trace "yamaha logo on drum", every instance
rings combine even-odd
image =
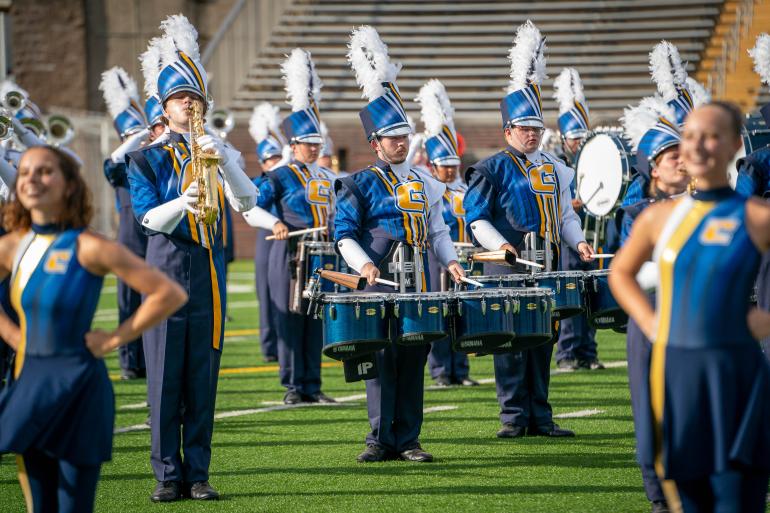
[[[334,264],[332,263],[328,263],[324,264],[324,269],[329,270],[334,270],[335,268]]]
[[[435,306],[432,306],[428,308],[428,313],[432,314],[436,314],[439,312],[439,308]]]
[[[356,348],[355,345],[349,344],[351,345],[340,345],[333,348],[333,352],[336,353],[342,353],[355,352]]]
[[[374,308],[367,308],[365,312],[366,315],[369,316],[374,316],[377,314],[377,310]]]
[[[459,345],[460,345],[461,348],[476,347],[482,347],[484,342],[480,339],[470,339],[472,340],[467,340],[461,341]]]
[[[494,311],[497,311],[501,309],[501,305],[498,303],[494,303],[490,305],[490,309]]]
[[[578,286],[574,283],[567,283],[566,286],[567,289],[572,290],[576,289],[577,287]]]
[[[527,307],[526,305],[527,310],[536,310],[538,307],[537,303],[527,303]]]

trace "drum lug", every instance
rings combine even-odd
[[[336,312],[336,307],[335,305],[331,305],[329,310],[330,318],[333,321],[335,321],[337,317]]]
[[[357,301],[355,304],[355,316],[357,320],[360,318],[360,305]]]
[[[480,305],[481,305],[482,316],[486,314],[486,302],[484,297],[482,297]]]
[[[393,312],[394,316],[394,317],[398,318],[399,316],[399,302],[396,300],[394,304]]]
[[[513,309],[514,314],[518,314],[520,311],[520,301],[518,297],[517,296],[514,300]]]
[[[511,303],[510,299],[506,298],[504,301],[504,310],[506,314],[509,314],[511,311]]]
[[[560,292],[561,287],[561,283],[560,279],[557,279],[556,282],[556,293],[559,294]]]
[[[422,311],[423,309],[421,300],[418,299],[417,309],[418,313],[418,317],[422,318]]]
[[[381,319],[385,319],[386,313],[386,307],[385,303],[381,303],[380,309],[381,311]]]
[[[585,278],[583,277],[581,277],[580,282],[580,290],[581,294],[585,292]]]
[[[442,305],[442,311],[443,317],[447,317],[449,314],[449,306],[447,302],[444,302]]]

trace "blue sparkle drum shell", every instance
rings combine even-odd
[[[321,300],[320,316],[323,322],[323,353],[330,358],[342,361],[380,350],[386,347],[389,343],[389,322],[386,299],[383,295],[370,293],[362,294],[344,293],[346,294],[326,294]]]
[[[442,292],[394,294],[389,298],[392,303],[392,312],[397,331],[396,343],[409,346],[427,344],[444,338],[449,334],[448,325],[448,317],[450,313],[450,295]]]
[[[586,310],[585,289],[585,276],[583,271],[563,271],[559,272],[549,272],[534,274],[535,286],[550,289],[554,292],[555,305],[553,309],[553,317],[558,320],[565,319],[582,313]]]
[[[457,292],[454,295],[455,301],[455,336],[453,342],[453,349],[458,352],[471,353],[490,353],[494,348],[509,342],[513,337],[512,303],[510,290],[506,289],[495,288],[481,290]]]
[[[341,272],[348,272],[347,266],[342,258],[336,254],[333,242],[313,241],[303,241],[302,243],[305,247],[305,258],[306,262],[305,277],[306,281],[305,286],[306,289],[312,288],[314,281],[318,278],[313,274],[316,269],[320,269]],[[344,292],[350,290],[340,286],[328,280],[321,280],[320,291],[325,293]]]
[[[491,354],[496,354],[521,351],[534,348],[547,343],[553,339],[553,312],[554,298],[553,291],[547,288],[511,289],[513,331],[514,335],[513,339],[507,343],[488,351]]]
[[[588,320],[590,325],[596,329],[607,329],[620,330],[624,328],[628,321],[628,316],[620,307],[610,291],[608,282],[609,270],[586,271],[586,276],[588,279],[587,286]]]

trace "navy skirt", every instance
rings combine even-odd
[[[81,355],[40,357],[27,355],[20,375],[0,394],[0,452],[10,452],[22,454],[33,447],[51,457],[63,460],[76,465],[97,465],[111,459],[115,407],[113,389],[104,362],[89,355]]]

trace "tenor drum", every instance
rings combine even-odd
[[[580,271],[562,271],[560,272],[551,272],[534,274],[534,278],[536,286],[551,289],[554,293],[555,305],[553,309],[553,317],[558,320],[568,318],[582,313],[585,309],[585,297],[584,272]]]
[[[304,246],[305,270],[305,290],[311,289],[318,277],[313,274],[316,269],[328,270],[342,272],[348,272],[347,264],[344,261],[335,251],[333,242],[313,241],[303,241],[299,243]],[[328,280],[321,280],[320,289],[321,292],[345,292],[349,289],[340,286]]]
[[[619,330],[626,326],[628,319],[627,314],[622,310],[613,296],[610,290],[608,282],[609,270],[586,271],[587,283],[586,281],[587,296],[588,316],[589,324],[596,329],[608,329]]]
[[[513,326],[511,292],[506,289],[483,290],[458,292],[454,294],[456,302],[454,350],[466,353],[488,353],[494,348],[511,341],[513,334]]]
[[[586,211],[596,217],[603,217],[611,213],[619,204],[629,184],[632,166],[632,151],[620,135],[612,133],[595,133],[583,143],[576,156],[577,196],[584,204]]]
[[[545,288],[528,288],[512,291],[512,315],[514,335],[512,340],[487,352],[491,354],[520,351],[537,347],[549,342],[553,337],[553,314],[554,296],[552,290]]]
[[[347,294],[327,294],[322,297],[321,302],[320,316],[323,322],[324,354],[329,357],[338,360],[344,360],[380,350],[389,345],[389,338],[387,308],[386,298],[381,295],[369,293],[365,294]]]
[[[396,342],[402,345],[424,345],[445,338],[448,334],[448,328],[447,319],[450,313],[450,294],[441,292],[395,294],[389,297],[393,303],[392,313],[396,321],[397,331],[397,337]]]

